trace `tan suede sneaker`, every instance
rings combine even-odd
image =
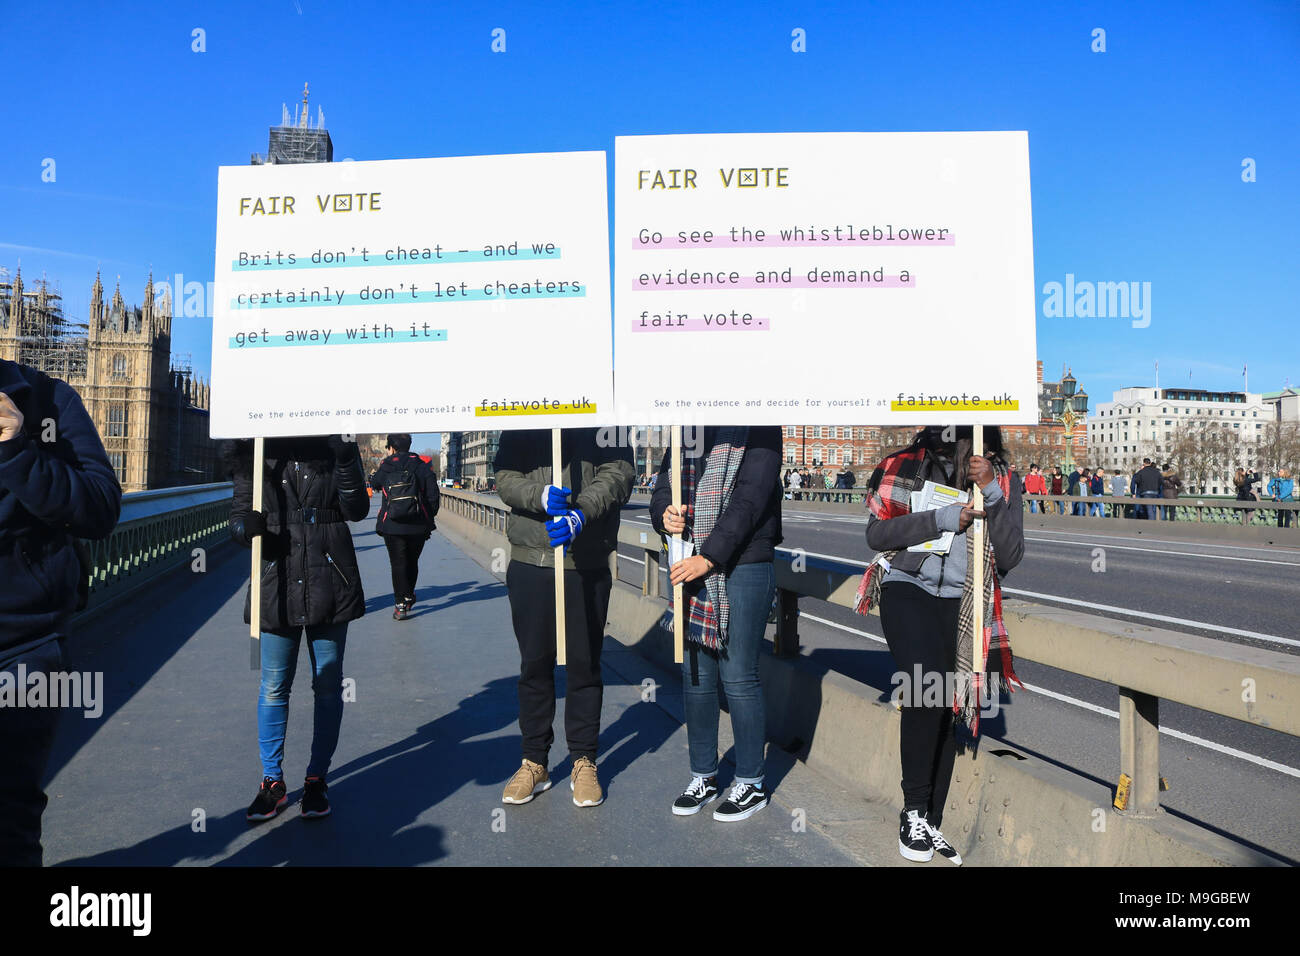
[[[596,765],[589,757],[583,756],[576,759],[571,774],[570,783],[574,804],[579,807],[593,807],[603,803],[604,795],[598,780]]]
[[[535,795],[549,788],[551,783],[547,769],[537,763],[524,759],[521,766],[508,783],[503,793],[502,802],[508,804],[524,804],[531,801]]]

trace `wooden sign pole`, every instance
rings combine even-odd
[[[973,669],[976,674],[983,673],[985,665],[983,637],[984,625],[984,566],[983,562],[985,529],[983,519],[975,518],[971,530],[974,542],[973,591]],[[973,427],[971,452],[972,456],[982,456],[984,452],[983,433],[982,426],[976,423]],[[982,510],[984,505],[983,494],[978,482],[972,482],[971,505],[974,510]]]
[[[564,570],[564,546],[554,548],[555,576],[554,575],[555,594],[556,661],[559,666],[565,666],[567,661],[567,640]],[[558,487],[564,487],[562,474],[561,429],[555,427],[552,431],[552,483]]]
[[[682,501],[681,472],[682,468],[681,454],[682,430],[680,425],[672,425],[670,429],[671,452],[670,459],[672,463],[671,476],[671,484],[672,504],[680,516]],[[673,586],[674,656],[674,662],[682,664],[684,657],[683,587],[680,583]],[[678,545],[677,549],[680,554],[681,535],[672,535]]]
[[[250,609],[250,669],[260,671],[260,624],[263,536],[259,535],[253,538],[251,544]],[[253,468],[252,475],[252,509],[259,512],[263,511],[264,497],[264,438],[259,437],[254,440]]]

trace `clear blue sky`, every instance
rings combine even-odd
[[[126,300],[138,303],[147,272],[208,282],[213,272],[217,166],[247,163],[309,80],[313,115],[322,106],[338,160],[606,148],[623,133],[772,131],[1028,129],[1030,139],[1040,355],[1053,379],[1067,363],[1097,400],[1123,385],[1151,383],[1156,360],[1164,383],[1239,390],[1246,361],[1255,392],[1299,382],[1296,225],[1300,215],[1300,3],[1135,3],[1015,2],[394,4],[372,11],[367,4],[305,0],[226,4],[46,3],[38,16],[10,17],[0,38],[5,77],[5,146],[0,151],[0,265],[59,280],[71,313],[83,320],[97,262],[109,288],[120,273]],[[1151,282],[1151,324],[1136,330],[1127,319],[1045,318],[1040,290],[1069,273],[1080,280]],[[191,318],[175,322],[173,347],[207,372],[211,322]],[[491,30],[506,29],[507,53],[490,53]],[[1240,165],[1247,156],[1257,163],[1257,182],[1242,183]],[[807,53],[791,52],[791,30],[806,30]],[[206,53],[190,51],[195,27],[206,30]],[[1105,29],[1106,53],[1092,53],[1092,30]],[[40,180],[46,157],[56,160],[57,182]]]

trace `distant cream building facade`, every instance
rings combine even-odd
[[[1231,474],[1237,465],[1249,465],[1254,459],[1253,446],[1264,437],[1264,428],[1278,416],[1275,408],[1265,403],[1260,393],[1175,388],[1129,387],[1115,391],[1111,401],[1099,403],[1087,423],[1087,465],[1130,474],[1142,465],[1144,457],[1159,465],[1172,461],[1178,453],[1180,438],[1197,427],[1212,426],[1220,429],[1230,450],[1202,491],[1208,494],[1229,494],[1232,487]]]

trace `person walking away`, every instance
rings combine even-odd
[[[782,434],[779,427],[705,427],[701,453],[682,461],[682,508],[672,507],[668,479],[675,464],[668,453],[661,464],[660,492],[651,500],[651,525],[661,534],[683,534],[689,554],[671,565],[670,582],[683,584],[686,646],[682,671],[691,781],[672,806],[674,815],[693,815],[718,796],[719,686],[726,697],[735,744],[736,773],[727,796],[713,812],[714,820],[733,823],[747,818],[766,806],[770,794],[765,782],[766,708],[759,673],[759,657],[775,589],[774,551],[782,539],[778,475]]]
[[[383,493],[375,531],[384,542],[389,556],[395,603],[392,619],[399,621],[407,619],[414,604],[419,561],[423,549],[436,525],[435,519],[440,506],[440,493],[436,474],[428,463],[410,451],[411,434],[400,433],[387,436],[387,455],[368,482],[371,488]]]
[[[253,474],[253,441],[226,442],[221,450],[234,485],[229,523],[233,541],[250,548],[254,538],[262,537],[260,644],[261,670],[257,716],[262,783],[245,816],[252,823],[276,817],[289,803],[283,768],[290,696],[304,637],[311,663],[314,702],[312,742],[301,800],[301,816],[314,819],[331,814],[326,777],[339,739],[343,712],[343,661],[349,623],[365,614],[365,598],[348,522],[362,521],[370,512],[364,474],[357,444],[336,436],[266,438],[263,474]],[[252,510],[254,481],[263,483],[263,510]],[[244,622],[250,622],[251,583],[244,610]]]
[[[600,661],[612,583],[610,557],[617,545],[621,508],[630,498],[634,467],[630,450],[599,441],[597,428],[565,429],[561,434],[561,473],[553,474],[550,430],[507,431],[502,434],[494,466],[501,501],[511,508],[506,527],[511,550],[506,580],[512,620],[520,654],[518,697],[522,763],[503,790],[504,804],[525,804],[550,787],[549,751],[554,739],[556,643],[555,549],[562,546],[567,658],[566,674],[565,731],[572,763],[570,785],[574,805],[593,808],[604,801],[596,766],[603,692]]]
[[[960,865],[961,854],[944,837],[940,829],[955,758],[954,722],[960,718],[977,734],[981,694],[995,693],[1017,682],[1008,636],[1001,615],[1001,578],[1020,563],[1024,552],[1023,524],[1018,477],[1007,467],[999,428],[984,427],[985,456],[971,455],[972,428],[966,425],[947,432],[956,441],[944,441],[945,429],[932,425],[919,432],[911,446],[887,457],[874,471],[869,483],[867,546],[878,553],[862,580],[856,609],[862,614],[879,604],[882,630],[898,671],[913,685],[901,698],[900,743],[903,800],[898,843],[900,855],[911,861],[929,861],[935,852]],[[977,484],[985,495],[983,511],[961,503],[915,514],[910,511],[910,493],[921,489],[926,479],[967,490]],[[973,562],[984,564],[984,611],[989,645],[985,673],[974,674],[973,602]],[[919,674],[923,684],[939,675],[953,696],[936,706],[914,682]],[[945,531],[955,535],[947,555],[911,551],[907,548],[938,537]],[[983,554],[976,554],[974,538],[966,533],[975,518],[986,518]]]
[[[1180,494],[1180,490],[1183,484],[1178,470],[1172,464],[1166,464],[1161,471],[1161,497],[1167,500],[1177,500]],[[1163,507],[1164,520],[1169,521],[1176,520],[1177,505],[1167,505]]]
[[[1161,472],[1152,462],[1150,458],[1143,458],[1143,467],[1134,475],[1133,486],[1139,498],[1160,498],[1162,493],[1162,477]],[[1141,506],[1146,520],[1159,520],[1158,505],[1145,505]]]
[[[103,539],[111,533],[120,515],[122,491],[95,427],[75,389],[26,365],[0,359],[0,680],[24,696],[36,677],[50,685],[67,666],[65,643],[70,618],[87,600],[90,575],[88,552],[79,539]],[[55,737],[61,708],[0,705],[0,750],[5,764],[0,774],[0,867],[17,866],[39,867],[43,860],[41,821],[48,800],[42,785]]]
[[[1282,503],[1294,502],[1295,483],[1288,468],[1280,468],[1277,476],[1271,479],[1268,486],[1268,493],[1274,501]],[[1279,508],[1277,512],[1277,528],[1290,528],[1292,524],[1292,510]]]

